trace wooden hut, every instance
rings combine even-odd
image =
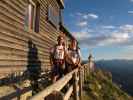
[[[0,0],[0,76],[16,72],[21,72],[25,71],[28,67],[35,66],[36,68],[36,66],[40,67],[43,71],[50,70],[51,68],[49,57],[49,50],[52,46],[56,44],[56,42],[57,38],[61,31],[60,28],[60,24],[62,20],[62,11],[64,8],[64,4],[63,0]]]

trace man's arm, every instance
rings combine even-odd
[[[70,62],[73,63],[72,57],[70,55],[68,50],[66,50],[65,53],[65,60],[70,63]]]

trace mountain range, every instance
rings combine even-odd
[[[108,71],[112,73],[112,77],[113,81],[114,82],[120,86],[120,88],[129,94],[133,96],[133,60],[119,60],[115,59],[113,60],[100,60],[95,62],[96,69],[97,68],[98,68]]]

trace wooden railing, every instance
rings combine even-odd
[[[74,99],[75,100],[80,100],[78,99],[82,100],[82,87],[83,83],[84,75],[83,73],[85,72],[84,69],[83,65],[82,67],[76,69],[69,73],[53,84],[49,86],[42,91],[32,97],[30,100],[43,100],[49,95],[56,91],[57,93],[57,91],[60,92],[65,86],[69,84],[70,85],[66,93],[63,95],[62,96],[62,100],[68,100],[71,96],[72,95]],[[70,84],[70,80],[73,80],[71,84]]]
[[[60,100],[69,100],[70,97],[73,97],[74,99],[75,100],[83,100],[82,97],[82,88],[86,75],[87,72],[88,74],[87,68],[89,67],[86,65],[84,65],[79,68],[75,69],[71,72],[64,76],[56,82],[53,84],[47,87],[42,91],[35,95],[30,98],[30,100],[43,100],[49,96],[51,94],[55,92],[58,92],[63,93],[60,91],[64,89],[64,87],[67,87],[67,89],[63,96],[62,94],[62,99]],[[0,100],[2,99],[3,100],[7,99],[8,100],[10,97],[10,99],[27,100],[28,97],[29,99],[29,94],[31,95],[32,91],[31,87],[26,87],[28,88],[20,89],[19,90],[15,92],[10,94],[3,97],[0,97]],[[43,77],[46,77],[45,73],[44,75],[42,74]],[[49,100],[48,98],[47,100]],[[56,100],[58,100],[57,98]]]

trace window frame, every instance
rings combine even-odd
[[[36,3],[32,0],[29,0],[28,9],[28,24],[29,30],[31,30],[35,31],[35,25],[36,27],[35,23],[36,19],[37,7]],[[32,17],[32,12],[34,15]],[[30,6],[31,4],[31,8],[29,8]],[[32,7],[33,7],[33,8],[32,9]],[[33,11],[33,9],[34,9],[34,10]],[[31,21],[32,21],[32,22],[31,23]]]
[[[50,4],[48,6],[48,15],[47,16],[48,20],[52,26],[53,26],[57,29],[58,29],[60,22],[60,10],[59,13],[56,11],[54,7]]]
[[[25,22],[25,26],[24,26],[26,30],[30,32],[30,31],[33,32],[39,33],[40,29],[40,2],[39,2],[35,0],[28,0],[27,8],[26,9]]]

